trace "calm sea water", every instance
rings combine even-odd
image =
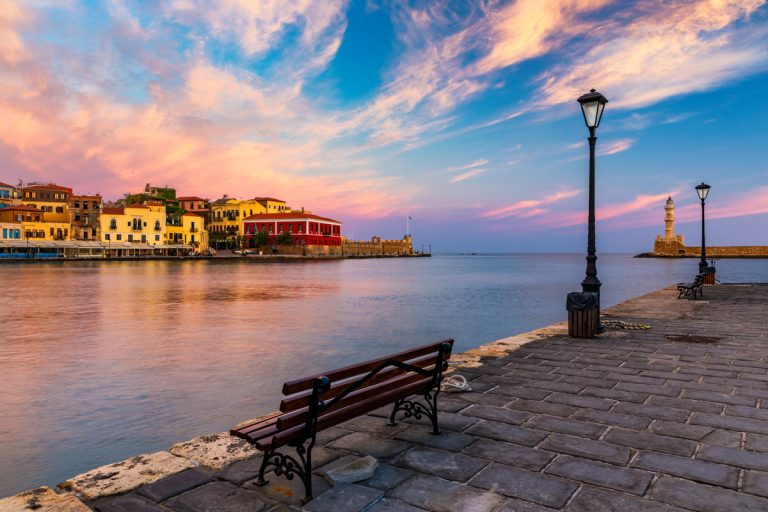
[[[142,453],[165,449],[172,444],[205,433],[223,431],[242,420],[276,409],[282,381],[448,337],[456,338],[458,351],[565,319],[565,293],[579,289],[585,266],[583,255],[524,255],[436,256],[432,258],[280,263],[229,261],[176,262],[172,261],[0,265],[0,383],[0,498],[41,484],[52,484],[89,469]],[[605,307],[695,275],[697,260],[634,259],[623,255],[602,255],[598,262]],[[723,260],[718,263],[719,279],[731,282],[768,282],[768,260]]]

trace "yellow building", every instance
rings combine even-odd
[[[139,243],[145,243],[151,245],[163,245],[166,240],[166,224],[165,205],[158,203],[149,203],[145,205],[133,204],[122,207],[106,207],[102,209],[100,217],[101,242],[118,243],[130,242]]]
[[[208,249],[208,233],[204,228],[204,218],[200,215],[192,212],[183,214],[180,218],[180,225],[170,225],[166,226],[166,240],[168,244],[183,244],[192,246],[194,253],[206,253]]]
[[[284,201],[278,199],[266,197],[257,197],[252,199],[244,200],[229,198],[225,195],[222,199],[215,201],[211,204],[211,215],[210,230],[211,234],[224,233],[228,236],[244,236],[242,220],[254,214],[273,213],[283,213],[291,210]]]
[[[70,219],[69,202],[72,195],[72,189],[67,187],[60,186],[52,183],[44,184],[33,183],[28,185],[22,189],[22,204],[36,208],[45,213],[45,221],[52,222],[70,224]]]
[[[20,205],[16,206],[10,206],[0,209],[0,221],[7,230],[6,224],[14,224],[21,229],[21,238],[26,239],[39,241],[70,240],[70,226],[69,222],[48,221],[46,212],[34,207],[26,205]]]
[[[21,191],[15,187],[11,185],[4,183],[0,182],[0,208],[21,204]]]

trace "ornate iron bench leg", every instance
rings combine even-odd
[[[259,472],[258,477],[254,485],[263,486],[270,482],[264,478],[266,469],[269,465],[269,461],[274,454],[274,450],[269,450],[265,452],[264,451],[262,463]]]
[[[304,485],[305,495],[301,504],[305,504],[312,499],[312,485],[311,478],[312,474],[311,459],[311,450],[314,444],[314,439],[310,439],[308,444],[306,440],[296,445],[297,458],[277,452],[276,450],[272,450],[265,452],[263,461],[255,485],[260,486],[266,485],[269,481],[264,479],[264,474],[267,468],[274,467],[274,472],[276,476],[284,475],[286,479],[293,480],[294,476],[298,476]]]
[[[432,433],[436,435],[440,433],[438,422],[437,399],[439,388],[428,391],[423,396],[427,406],[417,401],[406,399],[397,400],[390,415],[389,426],[397,425],[396,416],[398,412],[403,412],[402,420],[412,417],[418,420],[425,416],[430,419],[433,428]]]

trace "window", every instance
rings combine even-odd
[[[133,242],[133,234],[129,234],[127,235],[128,237],[128,242]]]
[[[54,228],[50,228],[50,234],[53,238],[54,234]]]
[[[160,240],[160,235],[155,234],[157,235],[155,235],[155,240],[156,242]]]
[[[108,233],[106,234],[105,235],[105,240],[110,241],[110,236],[112,236]]]
[[[88,209],[89,207],[88,208],[88,203],[84,201],[83,204],[83,209]]]
[[[65,212],[64,211],[63,207],[56,207],[56,213],[57,213],[61,214]]]
[[[20,238],[20,230],[18,229],[17,228],[14,232],[14,238]]]
[[[79,201],[75,201],[74,204],[74,208],[80,208],[80,205]],[[87,203],[84,202],[84,204],[87,208]]]
[[[146,243],[147,239],[146,241],[146,235],[142,234],[141,237],[141,241],[142,243]]]
[[[75,221],[79,222],[81,220],[81,216],[79,215],[75,215]]]
[[[117,227],[116,219],[111,219],[110,224],[110,229],[116,229]]]
[[[8,232],[7,228],[3,228],[3,237],[4,239],[8,238]]]
[[[159,231],[160,230],[161,230],[160,222],[161,221],[157,220],[155,222],[155,227],[154,229]]]
[[[116,238],[119,242],[122,239],[122,235],[118,233],[116,236]]]

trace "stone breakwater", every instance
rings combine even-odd
[[[768,509],[768,317],[768,285],[706,286],[703,300],[678,300],[673,286],[606,309],[607,319],[652,325],[650,330],[616,330],[588,340],[570,338],[564,323],[486,344],[452,358],[452,368],[468,379],[472,391],[440,396],[442,434],[434,437],[422,422],[409,420],[387,427],[388,407],[323,431],[313,452],[315,498],[303,509],[317,512],[470,511],[505,512],[513,510],[583,512],[597,510],[719,511]],[[262,459],[258,451],[224,433],[200,437],[154,454],[142,455],[79,475],[60,484],[58,491],[43,487],[0,501],[0,511],[202,512],[271,511],[298,510],[303,492],[300,481],[271,476],[266,487],[253,486]],[[363,458],[378,461],[367,480],[332,485],[322,477]]]

